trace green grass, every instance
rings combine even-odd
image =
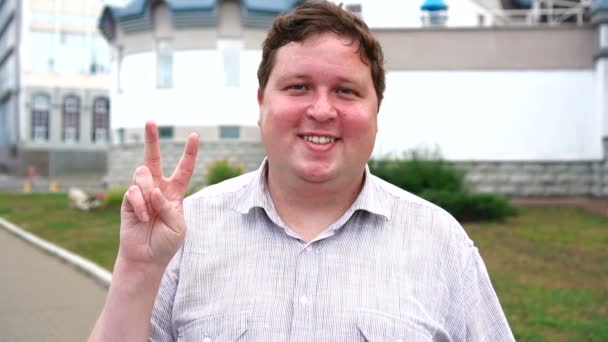
[[[480,250],[510,324],[518,341],[608,341],[608,220],[585,213],[575,208],[555,207],[521,209],[517,217],[507,219],[504,223],[466,223],[465,228]],[[111,270],[118,246],[119,210],[117,206],[86,212],[68,208],[66,194],[0,194],[0,215],[33,233],[94,261]]]
[[[51,194],[12,194],[0,193],[0,216],[41,237],[87,258],[108,269],[112,270],[117,251],[119,236],[119,207],[99,208],[86,212],[68,207],[67,195],[63,193]]]
[[[608,219],[584,213],[578,209],[565,207],[542,207],[521,210],[520,215],[503,223],[467,224],[465,228],[478,247],[484,259],[501,303],[518,341],[608,341]]]

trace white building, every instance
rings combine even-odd
[[[597,194],[599,174],[595,165],[604,161],[603,139],[607,134],[602,104],[605,79],[599,72],[593,55],[598,52],[597,29],[587,23],[574,20],[558,25],[545,19],[533,21],[519,13],[510,22],[500,8],[488,8],[492,1],[448,0],[447,23],[442,27],[421,27],[421,1],[345,1],[346,7],[359,13],[370,25],[384,48],[387,68],[387,89],[379,116],[379,133],[374,154],[378,156],[394,154],[417,147],[438,148],[446,159],[469,165],[511,165],[505,171],[533,164],[543,172],[555,172],[556,180],[560,169],[575,170],[559,178],[570,179],[564,187],[558,180],[544,187],[535,176],[513,188],[509,180],[486,186],[488,175],[472,176],[481,190],[516,193],[525,188],[536,189],[528,195]],[[114,8],[106,7],[100,21],[100,27],[113,47],[112,128],[117,132],[141,128],[146,120],[153,119],[168,131],[170,127],[210,126],[220,130],[255,127],[258,117],[256,72],[261,56],[260,46],[268,27],[276,15],[291,8],[295,1],[223,0],[171,1],[131,0],[126,7]],[[221,140],[222,134],[202,135],[203,139]],[[546,190],[547,186],[555,186],[558,190]],[[509,23],[529,25],[513,27]]]

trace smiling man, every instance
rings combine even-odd
[[[328,2],[304,2],[291,13],[277,18],[264,43],[262,60],[258,72],[259,126],[267,158],[259,170],[205,189],[183,201],[197,151],[198,139],[194,134],[188,139],[182,159],[171,177],[162,174],[156,125],[147,123],[145,165],[136,169],[133,186],[126,192],[121,213],[121,237],[112,285],[103,311],[90,340],[111,341],[321,341],[512,341],[513,337],[479,253],[460,225],[446,211],[372,176],[365,165],[373,150],[377,129],[377,117],[384,90],[383,55],[379,44],[359,18]]]
[[[263,75],[258,95],[261,134],[268,160],[267,185],[280,217],[305,241],[310,241],[339,218],[351,205],[360,191],[364,176],[365,165],[373,150],[377,128],[377,115],[380,99],[375,90],[367,57],[361,56],[356,38],[340,36],[330,31],[315,34],[300,41],[291,41],[276,51],[270,75]],[[275,37],[271,34],[269,42]]]

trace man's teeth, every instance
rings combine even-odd
[[[303,136],[303,139],[306,141],[311,142],[317,144],[326,144],[331,143],[335,141],[335,138],[331,137],[323,136]]]

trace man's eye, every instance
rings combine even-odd
[[[356,95],[356,94],[352,89],[346,88],[340,88],[336,91],[338,91],[338,93],[346,95]]]
[[[293,90],[298,91],[307,89],[306,88],[306,86],[302,84],[294,84],[296,85],[291,85],[286,88],[289,90]]]

